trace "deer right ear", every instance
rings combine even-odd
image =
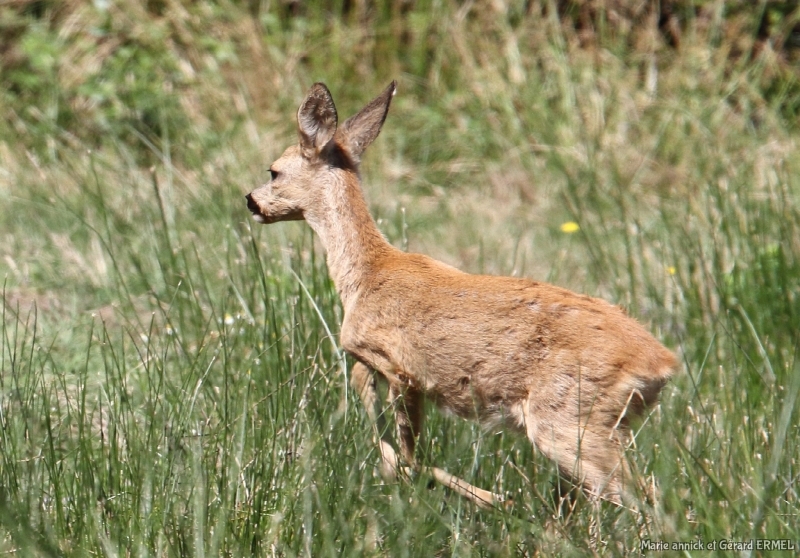
[[[348,150],[351,155],[357,163],[365,149],[374,141],[380,132],[388,112],[391,101],[396,91],[397,83],[393,80],[390,85],[377,97],[364,107],[361,111],[344,122],[339,132],[340,141]]]
[[[337,112],[330,91],[323,83],[315,83],[310,90],[300,107],[297,116],[300,145],[303,155],[309,158],[318,155],[334,136],[337,128],[338,120]]]

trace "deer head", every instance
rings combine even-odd
[[[287,149],[270,167],[271,181],[258,188],[246,196],[247,205],[256,221],[266,224],[282,221],[307,219],[322,208],[326,189],[330,189],[334,183],[341,182],[342,173],[357,173],[361,155],[379,134],[397,86],[394,80],[382,93],[339,127],[337,113],[330,91],[322,82],[314,84],[299,108],[297,115],[299,143]]]

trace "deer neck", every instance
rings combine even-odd
[[[337,174],[331,184],[323,189],[323,200],[318,211],[306,212],[306,220],[319,237],[325,251],[329,272],[346,311],[355,299],[366,276],[375,265],[379,259],[393,249],[380,232],[370,214],[362,192],[359,178],[357,172],[348,172]]]

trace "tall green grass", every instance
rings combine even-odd
[[[437,1],[371,11],[344,3],[319,14],[314,3],[273,8],[220,3],[44,3],[1,12],[18,58],[3,54],[4,116],[0,129],[0,265],[0,552],[23,556],[351,555],[440,556],[636,554],[644,541],[799,539],[797,482],[800,301],[800,164],[791,77],[770,50],[737,58],[723,18],[687,18],[680,48],[669,48],[654,28],[600,30],[588,46],[550,2],[526,11]],[[432,254],[469,271],[527,275],[621,303],[681,356],[682,372],[664,391],[661,406],[640,424],[630,456],[637,474],[660,487],[657,499],[635,511],[578,501],[571,509],[556,500],[556,469],[524,441],[430,411],[419,458],[515,499],[511,510],[481,511],[425,478],[387,484],[373,471],[380,461],[364,411],[347,384],[348,362],[337,345],[341,308],[310,230],[296,222],[260,228],[251,222],[241,196],[268,177],[267,164],[294,140],[294,113],[305,89],[315,80],[327,81],[345,118],[397,76],[401,85],[382,134],[367,154],[363,169],[367,196],[383,231],[396,245]],[[580,225],[571,235],[559,229],[568,220]]]

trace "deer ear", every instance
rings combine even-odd
[[[338,120],[337,112],[330,91],[323,83],[315,83],[309,91],[305,99],[298,110],[297,118],[300,143],[303,154],[307,157],[312,157],[320,153],[336,133]]]
[[[337,139],[342,146],[346,148],[357,163],[362,153],[377,137],[385,120],[392,98],[396,91],[397,81],[392,81],[390,85],[377,97],[364,107],[360,112],[346,120],[337,133]]]

